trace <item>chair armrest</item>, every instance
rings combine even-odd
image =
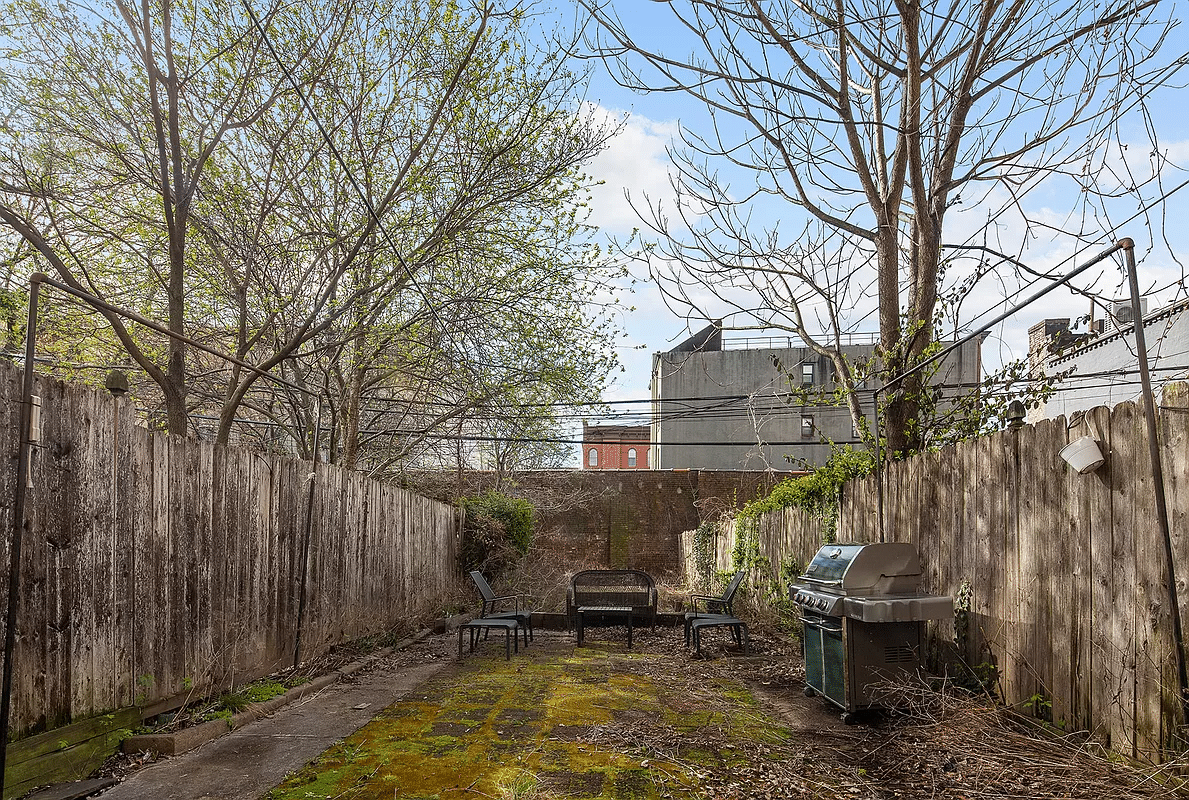
[[[489,607],[489,611],[493,613],[497,610],[497,605],[502,602],[513,601],[513,609],[517,611],[519,610],[519,595],[515,594],[510,595],[496,596],[485,602]]]
[[[714,596],[698,595],[691,595],[691,610],[697,613],[699,602],[703,603],[705,613],[718,613],[731,614],[731,603],[724,602],[721,597]]]
[[[702,603],[706,605],[706,609],[708,612],[710,604],[720,600],[719,597],[710,596],[698,594],[691,594],[691,608],[694,612],[698,610],[698,604]]]

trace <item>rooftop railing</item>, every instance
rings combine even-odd
[[[800,337],[786,335],[782,336],[750,337],[741,337],[723,338],[722,349],[727,350],[738,350],[743,349],[750,350],[799,348],[808,346]],[[876,345],[879,341],[879,334],[874,332],[844,334],[840,337],[842,346]]]

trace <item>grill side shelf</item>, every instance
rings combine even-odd
[[[948,596],[922,596],[907,598],[845,598],[844,603],[844,613],[847,617],[869,623],[911,622],[935,619],[947,619],[953,616],[953,598]]]

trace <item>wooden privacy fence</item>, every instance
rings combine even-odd
[[[428,611],[454,582],[457,526],[454,508],[329,465],[263,455],[160,434],[138,427],[129,400],[55,381],[39,380],[35,391],[42,397],[43,438],[33,457],[21,575],[21,604],[14,664],[12,730],[40,730],[120,707],[147,705],[188,691],[195,696],[258,677],[292,662],[295,649],[304,536],[309,540],[302,655],[312,657],[336,643],[384,631],[402,618]],[[10,467],[0,471],[0,559],[8,566],[19,413],[19,370],[0,363],[0,434]],[[7,568],[0,570],[0,597],[7,597]]]
[[[997,666],[1005,701],[1038,711],[1058,726],[1095,732],[1118,752],[1152,761],[1184,746],[1178,734],[1177,676],[1162,539],[1158,527],[1143,408],[1127,402],[1110,410],[1102,406],[1070,421],[1060,418],[966,442],[892,465],[885,474],[884,530],[887,540],[916,543],[923,561],[925,591],[955,596],[968,611],[956,644],[963,658],[972,665],[987,663]],[[1158,411],[1158,431],[1177,572],[1177,587],[1182,617],[1189,623],[1185,586],[1189,576],[1189,404],[1183,391],[1169,388]],[[767,513],[760,526],[760,552],[775,567],[788,557],[805,564],[822,542],[820,524],[795,510]],[[879,541],[877,480],[872,476],[847,485],[841,508],[840,540]],[[1077,475],[1058,455],[1063,446],[1086,434],[1101,440],[1107,463],[1091,474]],[[935,641],[953,641],[956,627],[949,620],[930,628]],[[734,545],[729,534],[717,542],[720,559]]]

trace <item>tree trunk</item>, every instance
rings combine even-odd
[[[354,470],[357,465],[359,449],[361,395],[365,369],[359,366],[352,365],[349,370],[349,378],[343,403],[342,443],[341,464],[345,469]]]

